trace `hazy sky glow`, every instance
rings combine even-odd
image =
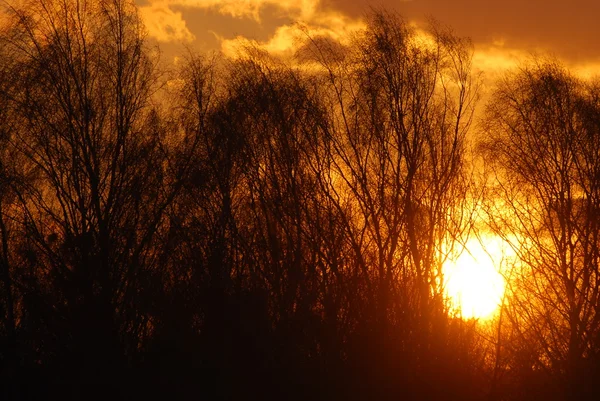
[[[397,11],[411,22],[423,24],[430,16],[452,27],[459,35],[471,37],[477,48],[476,63],[483,69],[501,69],[514,63],[517,57],[533,52],[547,52],[559,57],[589,76],[600,70],[600,25],[596,22],[600,11],[600,2],[596,0],[514,0],[492,1],[468,0],[381,0],[376,2],[364,0],[353,1],[339,0],[137,0],[151,36],[161,42],[163,48],[186,44],[203,50],[220,49],[230,53],[238,37],[254,40],[273,53],[292,52],[294,45],[293,23],[300,20],[313,32],[320,35],[340,36],[347,32],[360,28],[362,17],[371,6],[383,6]]]

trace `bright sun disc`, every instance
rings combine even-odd
[[[505,253],[500,238],[483,238],[483,244],[477,239],[469,240],[464,249],[456,259],[446,261],[443,269],[446,285],[446,293],[450,300],[452,309],[460,313],[463,318],[473,318],[484,319],[492,317],[501,303],[504,292],[505,282],[498,268]]]

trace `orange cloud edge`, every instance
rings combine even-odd
[[[265,40],[257,40],[239,35],[233,38],[228,38],[218,32],[212,32],[220,45],[219,51],[228,58],[235,58],[242,54],[244,48],[250,46],[261,50],[275,57],[291,58],[308,37],[324,37],[343,43],[354,33],[363,29],[366,25],[362,19],[349,17],[340,11],[325,8],[320,0],[150,0],[138,8],[146,26],[149,37],[167,46],[171,44],[190,44],[200,40],[191,31],[181,9],[201,9],[237,19],[250,19],[259,24],[263,23],[263,10],[269,8],[297,23],[282,24],[274,27],[270,36]],[[490,77],[494,77],[508,70],[516,67],[534,53],[548,53],[544,50],[512,48],[505,46],[505,41],[501,38],[496,38],[488,43],[475,43],[473,67]],[[600,75],[600,60],[591,60],[574,62],[565,58],[563,62],[571,68],[574,73],[586,79],[590,79]]]

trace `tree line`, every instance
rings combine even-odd
[[[486,104],[480,104],[481,79],[472,66],[473,45],[435,22],[423,33],[392,12],[374,9],[366,18],[366,28],[344,44],[306,33],[292,65],[249,47],[235,60],[191,52],[172,70],[165,69],[147,38],[135,4],[127,0],[36,0],[2,7],[6,17],[0,35],[0,391],[4,399],[245,399],[466,400],[595,399],[600,392],[599,249],[600,197],[600,84],[580,79],[556,60],[533,59],[498,81]],[[518,255],[503,268],[508,288],[496,319],[486,324],[461,318],[444,293],[443,264],[481,229],[503,238]]]

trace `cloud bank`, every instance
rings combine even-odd
[[[297,32],[293,22],[301,22],[312,35],[339,38],[362,27],[362,18],[372,5],[385,7],[396,11],[412,22],[423,23],[431,16],[452,27],[459,35],[472,37],[477,49],[476,59],[485,69],[497,69],[515,65],[515,54],[522,55],[533,51],[549,52],[575,64],[600,65],[600,25],[595,21],[600,13],[600,0],[574,0],[570,2],[551,0],[504,0],[500,2],[485,2],[477,0],[379,0],[375,3],[368,0],[357,1],[337,0],[147,0],[140,8],[150,36],[161,42],[190,43],[195,41],[215,44],[227,54],[233,54],[239,40],[249,40],[256,46],[275,54],[285,54],[293,51]],[[206,19],[219,17],[219,28],[206,29]],[[595,69],[588,66],[586,71],[591,74]]]

